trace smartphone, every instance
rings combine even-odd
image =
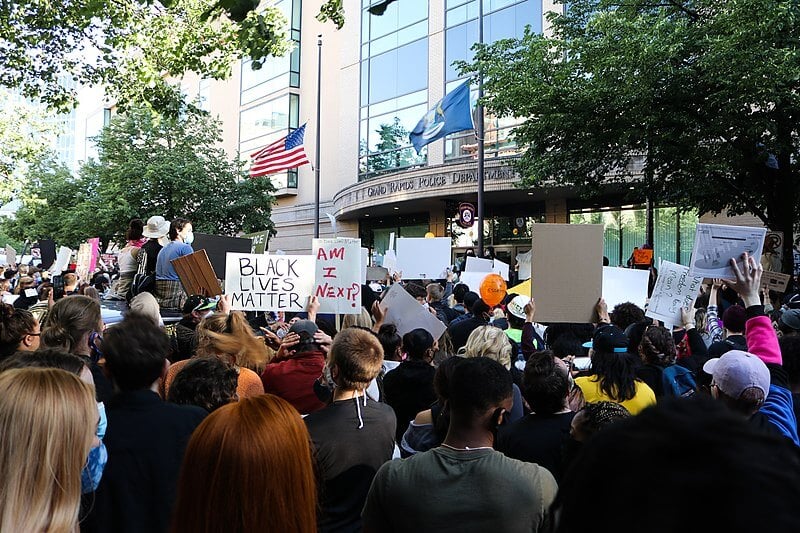
[[[57,300],[61,298],[65,295],[64,283],[62,275],[59,274],[52,277],[53,289],[53,299]]]

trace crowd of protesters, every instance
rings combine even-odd
[[[0,289],[17,297],[0,304],[0,464],[6,488],[0,492],[0,530],[41,532],[299,532],[586,531],[590,529],[632,531],[795,531],[800,523],[800,437],[800,295],[773,302],[760,289],[762,266],[747,256],[732,280],[715,280],[703,288],[693,309],[683,309],[682,323],[667,329],[630,301],[609,309],[602,299],[595,304],[596,323],[537,323],[537,303],[527,295],[509,294],[494,307],[452,274],[439,281],[404,280],[397,274],[378,286],[364,284],[359,315],[323,315],[314,296],[300,313],[247,313],[231,310],[230,300],[185,293],[170,261],[191,252],[192,224],[188,219],[132,221],[119,257],[119,272],[97,272],[87,281],[64,272],[57,283],[46,272],[23,265],[9,265]],[[381,298],[391,284],[399,284],[447,328],[438,338],[423,327],[401,332],[387,318]],[[102,297],[129,300],[123,320],[104,324],[101,312]],[[178,323],[165,325],[163,313],[170,309],[180,312]],[[152,284],[136,285],[151,274]]]

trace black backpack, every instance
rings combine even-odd
[[[138,266],[137,271],[132,280],[127,296],[128,303],[135,296],[144,292],[154,293],[155,289],[155,274],[146,272],[147,256],[146,251],[140,248],[137,257]]]

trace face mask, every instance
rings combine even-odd
[[[184,238],[184,243],[191,245],[194,239],[194,235],[193,232],[189,232]]]
[[[99,421],[96,434],[101,441],[100,445],[91,449],[86,464],[81,472],[81,488],[83,494],[95,491],[99,485],[108,457],[107,449],[102,441],[106,431],[107,425],[107,419],[104,404],[100,401],[97,405],[99,414]]]

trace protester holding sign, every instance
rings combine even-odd
[[[171,261],[194,252],[191,244],[194,240],[192,223],[188,220],[183,218],[176,218],[171,222],[169,233],[170,241],[158,254],[156,268],[156,297],[161,308],[174,309],[181,309],[186,297],[178,275]]]

